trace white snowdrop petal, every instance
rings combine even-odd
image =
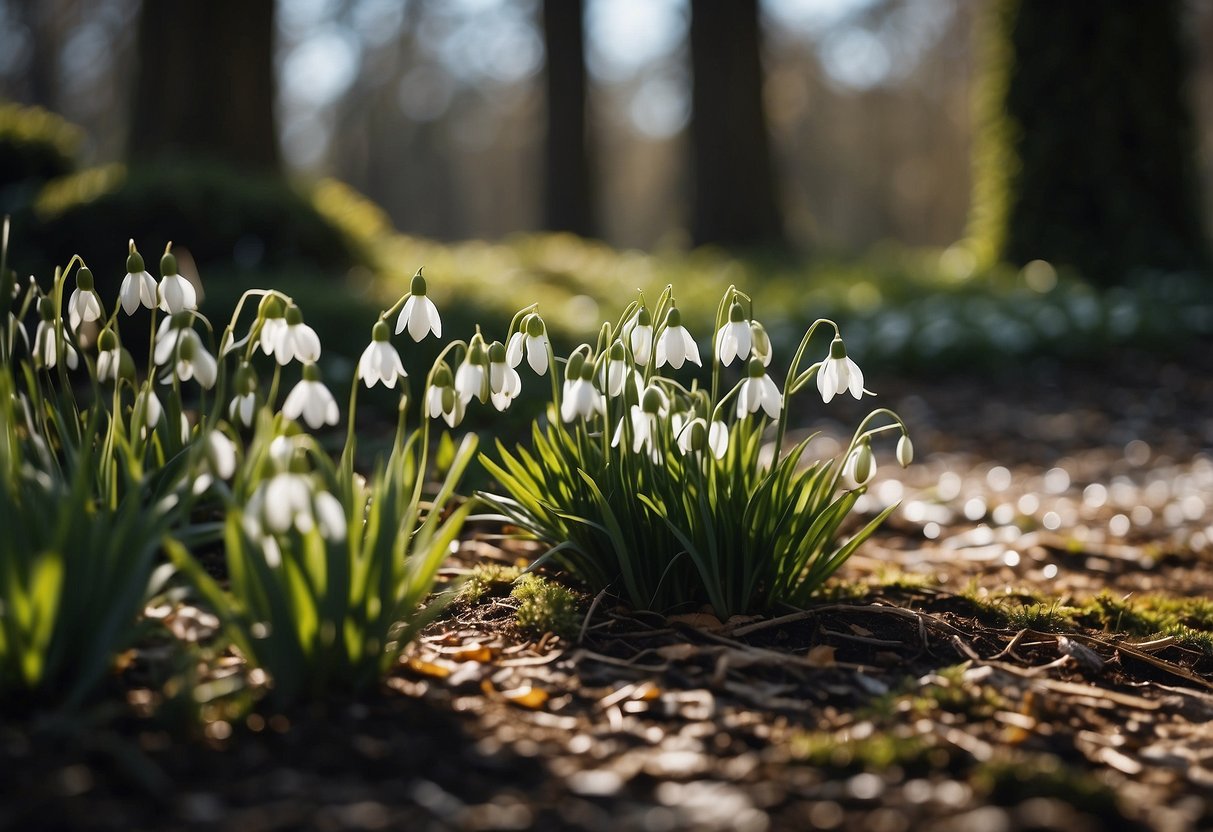
[[[321,535],[330,540],[340,540],[346,537],[346,520],[344,511],[338,499],[328,492],[319,492],[315,498],[315,511],[318,519]]]
[[[701,358],[697,344],[688,331],[683,326],[680,330],[683,351],[686,359],[698,366],[702,366]]]

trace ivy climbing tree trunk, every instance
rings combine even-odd
[[[545,73],[547,108],[545,158],[544,225],[548,230],[573,232],[585,236],[595,235],[591,164],[587,125],[587,78],[584,43],[583,0],[544,0],[542,8],[546,63]]]
[[[136,95],[128,145],[131,160],[144,161],[163,155],[186,155],[210,158],[248,169],[277,171],[280,161],[274,117],[275,88],[273,58],[274,0],[144,0],[139,17]]]
[[[971,239],[984,263],[1004,260],[1018,265],[1037,258],[1076,268],[1095,283],[1116,283],[1142,268],[1176,270],[1205,267],[1209,263],[1200,210],[1193,120],[1186,98],[1186,49],[1181,37],[1181,0],[1062,2],[1051,0],[993,0],[983,33],[985,64],[976,102],[978,129]]]
[[[691,0],[690,46],[693,81],[691,126],[693,198],[692,237],[694,244],[719,244],[727,246],[781,245],[784,241],[781,213],[774,180],[768,128],[763,101],[763,80],[758,0]]]

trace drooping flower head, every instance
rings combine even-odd
[[[258,335],[259,344],[263,353],[268,356],[274,353],[276,344],[287,326],[285,318],[285,307],[281,299],[276,294],[268,294],[262,298],[258,310],[260,321],[260,329]]]
[[[407,328],[414,341],[421,342],[431,331],[435,337],[441,338],[441,321],[437,308],[428,297],[426,282],[419,269],[417,274],[412,278],[409,297],[406,301],[397,320],[395,331],[398,335]]]
[[[400,355],[390,342],[390,329],[386,321],[380,320],[373,326],[371,342],[364,351],[358,363],[358,376],[369,388],[380,381],[389,388],[394,388],[398,378],[407,377]]]
[[[595,415],[606,411],[605,399],[593,384],[594,372],[593,360],[578,349],[570,358],[565,383],[565,391],[561,405],[561,414],[563,421],[570,422],[579,417],[584,420],[589,420]]]
[[[641,306],[630,323],[629,344],[631,348],[635,362],[639,365],[647,365],[652,353],[653,343],[653,330],[651,314],[646,306]]]
[[[487,400],[490,392],[488,374],[489,367],[488,354],[482,337],[477,333],[472,337],[463,361],[456,372],[454,384],[454,388],[465,407],[474,396],[483,403]]]
[[[896,448],[896,458],[898,462],[903,468],[906,468],[912,463],[914,452],[912,443],[908,435],[903,433],[899,439]]]
[[[489,359],[489,376],[490,398],[495,408],[499,411],[503,411],[508,408],[513,399],[521,392],[521,378],[517,371],[508,364],[505,345],[498,341],[494,341],[490,346],[488,351]]]
[[[78,271],[76,276],[77,288],[73,290],[68,302],[69,322],[73,330],[77,330],[81,323],[95,321],[103,316],[103,311],[99,297],[94,288],[94,279],[90,270],[82,266]]]
[[[132,315],[141,305],[153,310],[157,304],[157,285],[154,279],[146,270],[144,260],[137,250],[132,238],[129,242],[129,253],[126,266],[127,272],[121,284],[119,295],[121,306],[128,315]]]
[[[119,376],[122,360],[122,354],[117,337],[113,331],[107,327],[100,334],[98,338],[97,378],[99,382],[116,381]]]
[[[79,363],[78,353],[63,335],[56,333],[55,319],[56,315],[55,304],[51,298],[43,297],[37,302],[40,319],[35,333],[34,356],[35,364],[47,369],[55,367],[61,354],[64,356],[66,366],[75,370]]]
[[[163,414],[163,406],[151,387],[149,378],[149,385],[141,390],[136,397],[132,412],[132,430],[138,429],[141,436],[146,437],[149,429],[155,429],[159,424]]]
[[[284,366],[294,360],[306,363],[313,363],[319,359],[321,352],[321,343],[314,329],[304,323],[302,311],[296,304],[292,303],[285,310],[285,326],[275,328],[272,348],[275,359],[279,364]],[[264,348],[265,333],[263,328],[262,336]]]
[[[825,359],[818,372],[817,381],[819,392],[824,402],[828,404],[837,393],[848,391],[857,399],[862,397],[864,380],[862,371],[854,361],[847,356],[845,345],[840,338],[835,337],[831,344],[829,357]]]
[[[666,325],[657,341],[656,348],[656,366],[661,367],[668,362],[675,369],[680,369],[686,361],[702,366],[697,344],[682,324],[679,310],[675,307],[671,307],[666,316]]]
[[[441,361],[433,372],[432,384],[425,393],[425,410],[430,418],[443,418],[450,427],[454,428],[461,422],[465,412],[465,407],[460,397],[455,390],[453,377],[449,366]]]
[[[764,366],[769,366],[772,359],[772,346],[769,336],[761,323],[756,320],[750,322],[751,336],[751,356],[762,361]]]
[[[749,361],[747,378],[741,383],[737,401],[737,417],[742,418],[761,409],[772,419],[778,418],[782,408],[782,395],[778,388],[766,373],[762,362],[757,358]]]
[[[843,477],[848,487],[853,490],[867,485],[875,476],[876,465],[869,441],[865,438],[851,451],[844,465]]]
[[[674,414],[671,418],[671,425],[679,447],[684,455],[701,453],[706,447],[717,460],[723,458],[728,448],[729,438],[728,427],[723,421],[713,420],[709,425],[704,404],[700,401],[696,403],[693,411],[688,414]]]
[[[321,380],[321,374],[314,363],[305,363],[303,370],[302,379],[292,390],[283,403],[282,412],[287,418],[298,419],[302,416],[304,422],[314,430],[326,425],[336,425],[340,418],[339,408],[332,394]]]
[[[603,366],[600,372],[600,384],[606,395],[615,398],[622,393],[629,374],[633,372],[626,362],[626,348],[621,341],[615,340],[608,351],[608,359]]]
[[[258,385],[257,377],[254,369],[248,362],[242,362],[235,373],[235,395],[229,406],[229,417],[233,422],[238,423],[246,427],[252,427],[256,413],[257,401],[256,392]]]
[[[533,370],[540,375],[545,374],[550,360],[550,345],[543,320],[537,313],[530,313],[524,317],[519,330],[510,336],[506,350],[507,363],[515,369],[522,360],[524,349],[528,362]]]
[[[185,278],[179,274],[177,259],[171,252],[172,242],[167,244],[165,252],[161,259],[160,266],[162,277],[159,287],[159,308],[171,315],[175,315],[185,310],[197,310],[197,294],[193,285]]]
[[[730,306],[729,319],[717,332],[715,339],[715,348],[718,360],[725,366],[729,366],[735,358],[748,359],[751,351],[752,333],[740,302],[735,301]]]
[[[173,365],[173,375],[182,382],[195,378],[205,388],[212,388],[217,378],[217,362],[204,347],[197,333],[192,328],[193,312],[184,311],[164,319],[157,333],[153,359],[158,366]],[[165,383],[171,383],[171,377],[165,379]]]

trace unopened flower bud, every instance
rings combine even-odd
[[[117,337],[111,329],[107,328],[100,333],[97,343],[98,350],[102,352],[107,352],[115,349],[118,345]]]
[[[912,443],[908,435],[904,434],[899,438],[896,448],[896,458],[900,465],[904,468],[908,467],[912,462],[914,453]]]
[[[856,484],[860,486],[866,485],[871,479],[875,472],[875,466],[873,454],[869,443],[865,441],[856,449],[852,473]]]
[[[652,414],[658,414],[665,404],[665,399],[660,390],[650,386],[645,392],[642,401],[642,408],[645,413]]]

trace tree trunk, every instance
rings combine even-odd
[[[587,78],[584,49],[583,0],[544,0],[542,7],[546,62],[547,122],[545,156],[544,223],[548,230],[573,232],[583,236],[594,236],[590,154],[587,138]]]
[[[691,0],[690,44],[693,79],[691,134],[694,202],[691,234],[695,244],[719,244],[728,246],[781,245],[784,240],[780,207],[774,181],[768,129],[764,109],[758,0]]]
[[[1037,258],[1076,268],[1094,283],[1113,283],[1142,268],[1179,270],[1208,265],[1199,200],[1194,127],[1186,96],[1187,55],[1181,36],[1179,0],[1071,2],[1048,0],[995,0],[986,23],[984,71],[977,94],[978,130],[971,236],[981,259],[987,263],[1004,260],[1018,265]]]
[[[139,64],[137,74],[135,105],[128,146],[130,159],[140,162],[164,155],[188,155],[214,159],[248,169],[277,171],[281,164],[273,114],[275,93],[273,54],[275,0],[144,0],[139,19],[138,44]]]

